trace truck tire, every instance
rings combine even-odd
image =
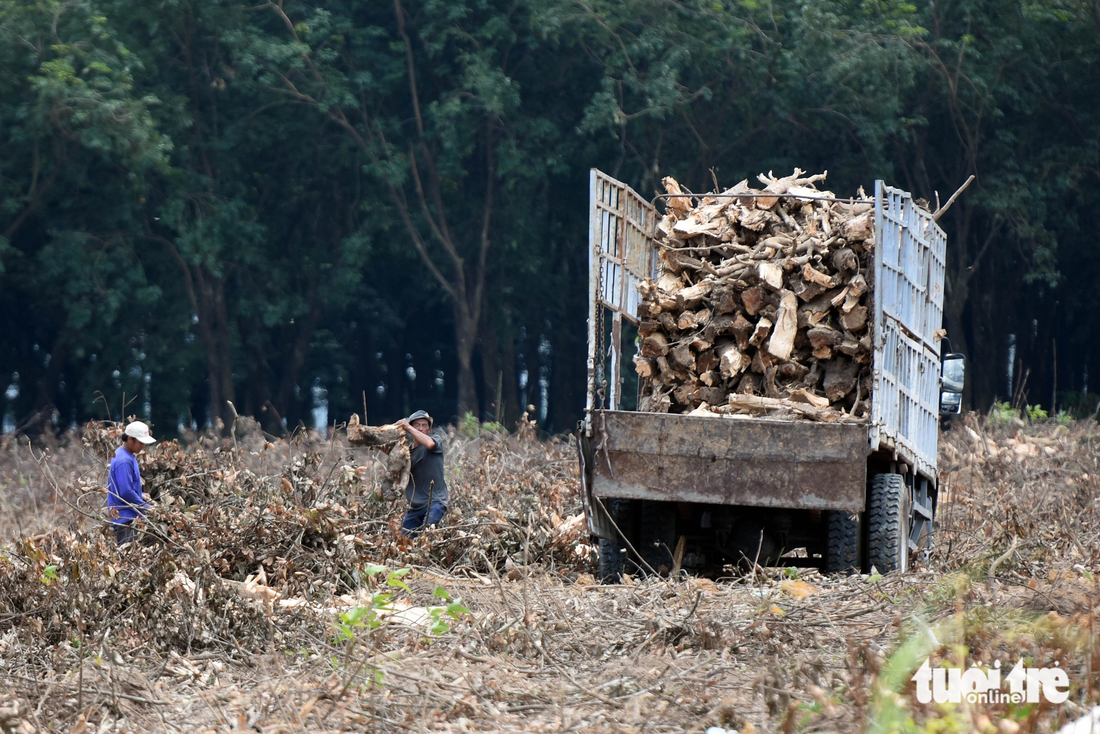
[[[671,571],[673,564],[673,552],[677,541],[676,532],[676,507],[671,503],[644,501],[641,507],[640,527],[638,551],[643,561],[642,568],[643,572],[665,575]]]
[[[908,570],[910,519],[910,493],[902,474],[885,473],[873,476],[868,504],[867,520],[868,524],[868,562],[878,572],[883,574]]]
[[[621,579],[627,554],[626,546],[622,539],[618,538],[614,541],[599,538],[597,546],[598,552],[598,572],[600,584],[617,584]],[[629,500],[611,499],[608,503],[608,508],[615,523],[621,528],[625,530],[623,526],[626,516],[626,510]]]
[[[625,547],[619,547],[617,543],[601,538],[598,541],[599,567],[599,581],[603,584],[617,584],[621,579],[626,551]]]
[[[857,515],[842,511],[829,511],[825,513],[826,531],[826,543],[824,557],[824,570],[828,573],[835,573],[847,575],[858,573],[861,569],[860,549],[861,545],[860,523]]]

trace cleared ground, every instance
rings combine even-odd
[[[376,493],[380,471],[369,452],[309,437],[274,442],[246,429],[232,442],[161,446],[142,469],[162,496],[148,529],[159,540],[117,551],[103,534],[98,514],[112,429],[103,426],[42,452],[6,438],[0,446],[0,531],[0,702],[2,731],[323,731],[702,731],[711,726],[748,731],[1053,731],[1100,699],[1096,614],[1100,605],[1100,537],[1096,424],[993,423],[971,417],[943,435],[941,465],[945,468],[936,549],[927,563],[905,576],[826,578],[811,569],[771,569],[727,579],[630,579],[613,587],[594,584],[592,552],[579,519],[574,449],[565,441],[539,441],[530,426],[513,435],[453,436],[446,445],[454,506],[444,529],[412,543],[394,534],[401,500]],[[1061,665],[1071,678],[1071,699],[1064,705],[917,704],[910,676],[927,655],[956,664]]]

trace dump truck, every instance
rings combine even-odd
[[[829,423],[760,417],[730,417],[639,411],[638,382],[632,359],[638,348],[640,285],[660,277],[655,231],[661,216],[654,200],[647,200],[625,184],[597,170],[590,171],[589,295],[586,409],[577,437],[586,527],[599,547],[601,579],[611,581],[627,570],[644,573],[717,572],[729,565],[811,565],[833,573],[906,571],[914,554],[927,553],[933,544],[938,491],[937,448],[941,416],[960,411],[965,369],[963,355],[949,353],[941,331],[946,237],[932,215],[907,193],[876,180],[873,198],[875,238],[873,273],[869,273],[872,349],[870,407],[867,420]]]

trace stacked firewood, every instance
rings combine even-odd
[[[827,421],[861,420],[870,413],[871,334],[874,227],[873,201],[861,190],[856,198],[841,200],[816,186],[827,174],[807,176],[799,169],[784,179],[761,174],[762,189],[751,188],[746,180],[716,195],[689,196],[675,180],[665,177],[666,213],[657,226],[658,278],[640,283],[640,347],[634,363],[641,378],[640,409],[653,412],[776,415]]]

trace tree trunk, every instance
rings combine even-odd
[[[456,308],[455,318],[457,351],[459,365],[458,388],[458,412],[459,418],[468,412],[473,412],[476,416],[478,406],[475,377],[472,365],[473,351],[476,344],[477,332],[477,324],[464,309]]]
[[[34,414],[21,428],[22,432],[32,434],[44,433],[53,428],[50,424],[53,416],[57,411],[56,394],[60,376],[67,360],[71,342],[72,332],[68,326],[58,332],[49,353],[50,359],[44,374],[38,380]]]
[[[516,368],[515,339],[515,331],[511,313],[506,310],[504,315],[505,323],[501,345],[501,357],[503,377],[503,400],[504,404],[503,419],[506,426],[514,426],[518,421],[522,412],[518,389],[518,382]]]
[[[206,362],[210,401],[209,406],[211,427],[224,436],[231,427],[232,420],[227,401],[235,401],[232,374],[232,358],[224,295],[224,283],[220,277],[213,276],[201,266],[196,266],[193,272],[177,254],[180,263],[186,271],[189,292],[198,318],[197,324]]]
[[[500,363],[500,353],[496,330],[488,313],[488,309],[482,309],[482,321],[479,331],[479,338],[482,373],[482,379],[485,398],[484,402],[485,408],[482,416],[483,420],[496,421],[501,415],[501,396],[502,378]]]
[[[318,299],[313,298],[309,315],[300,326],[289,356],[286,362],[276,402],[277,409],[285,415],[289,411],[290,403],[294,397],[294,388],[297,383],[299,375],[308,355],[313,335],[322,315],[323,309]]]

